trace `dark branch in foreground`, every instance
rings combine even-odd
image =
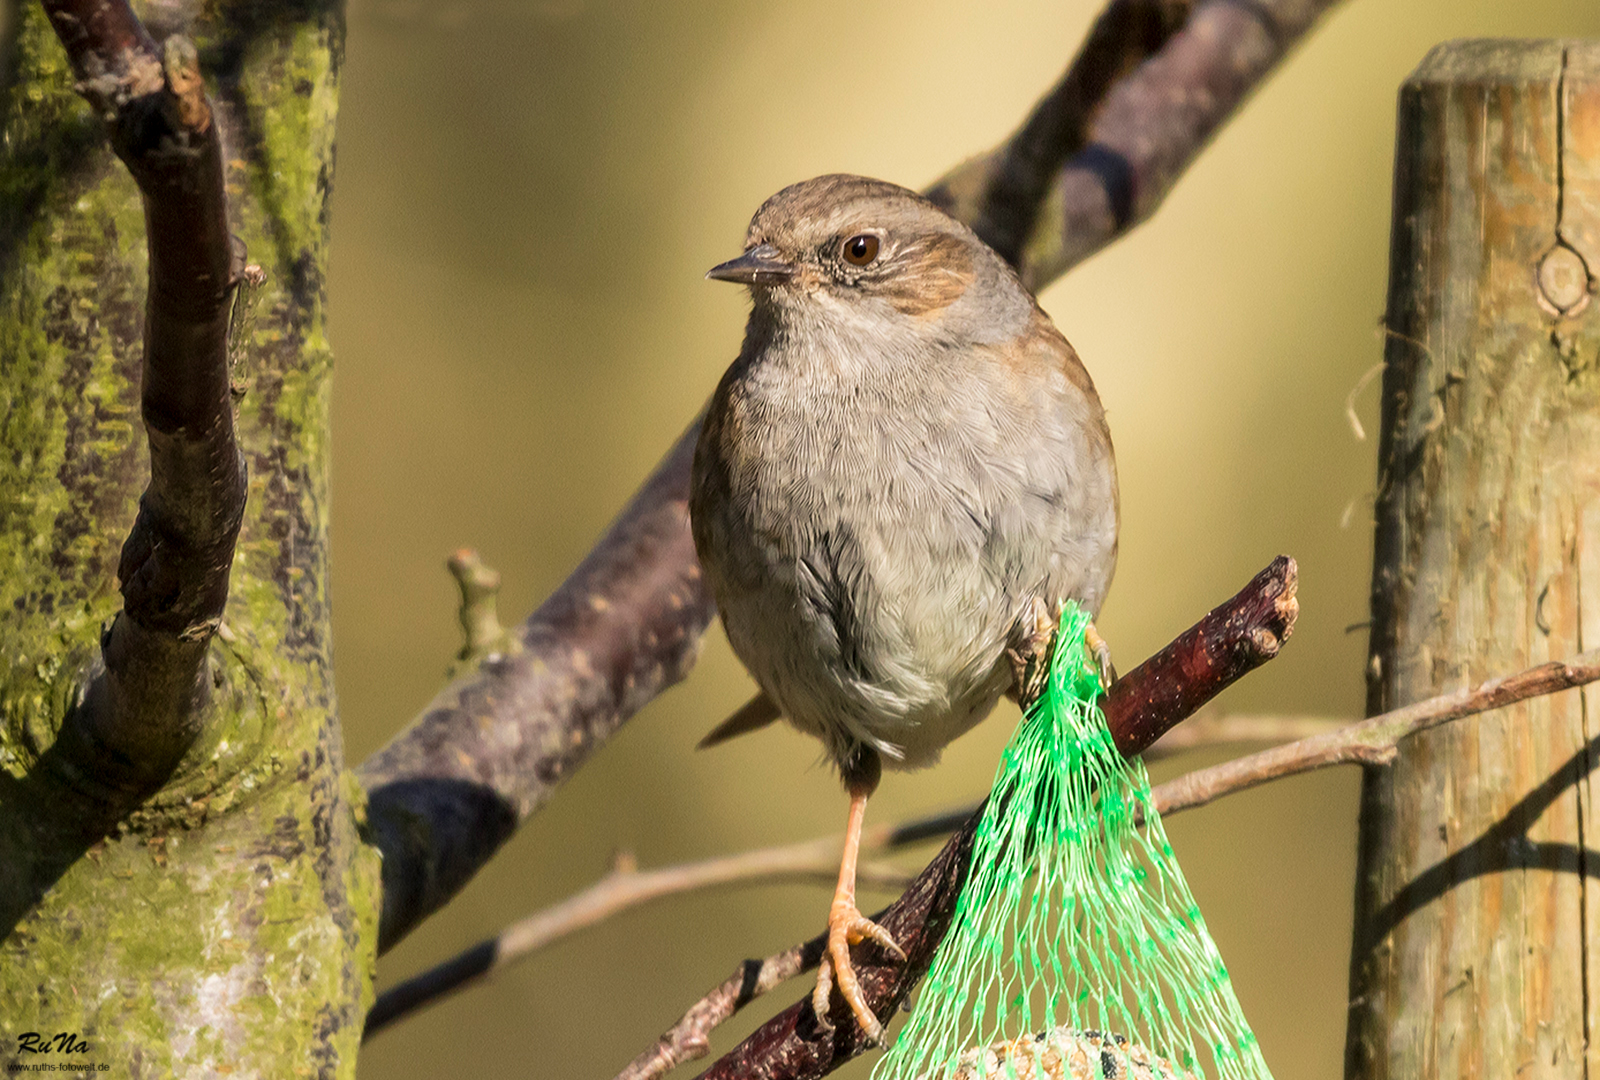
[[[1113,686],[1102,703],[1112,733],[1125,754],[1136,754],[1244,673],[1272,658],[1291,632],[1298,610],[1295,600],[1296,568],[1293,559],[1280,556],[1237,594]],[[945,931],[967,872],[971,843],[979,816],[974,813],[901,898],[872,920],[884,925],[908,953],[904,964],[869,943],[856,954],[856,971],[872,1009],[885,1023],[924,974]],[[808,996],[767,1023],[705,1073],[704,1080],[742,1078],[797,1080],[822,1076],[867,1049],[867,1042],[847,1005],[836,999],[832,1013],[833,1031],[819,1027]],[[727,997],[725,984],[691,1008],[686,1016],[632,1063],[617,1080],[657,1078],[674,1065],[705,1053],[709,1031],[749,999]],[[1239,658],[1229,663],[1191,663],[1196,656]],[[1158,706],[1172,710],[1158,718],[1153,711]]]
[[[79,79],[79,89],[103,117],[114,148],[140,187],[145,211],[150,268],[142,381],[142,414],[151,453],[151,479],[117,569],[125,605],[103,643],[105,670],[93,680],[76,725],[62,734],[93,760],[96,781],[138,789],[166,776],[198,735],[206,714],[206,651],[226,605],[233,552],[246,500],[245,468],[235,441],[227,365],[230,304],[240,265],[228,227],[220,141],[202,85],[196,51],[188,40],[174,35],[158,48],[124,0],[45,0],[44,7]]]
[[[699,423],[692,425],[579,569],[513,634],[514,645],[447,688],[414,723],[359,769],[383,858],[384,901],[379,948],[387,949],[457,892],[519,825],[635,711],[688,672],[711,614],[687,527],[688,472]],[[1116,0],[1065,77],[1019,133],[1014,154],[1004,148],[957,169],[930,192],[969,224],[987,215],[1038,223],[1017,264],[1032,288],[1039,288],[1150,214],[1211,134],[1332,0],[1213,0],[1198,4],[1181,30],[1171,33],[1171,14],[1183,8],[1176,0]],[[1016,167],[998,187],[991,179],[998,156],[1008,153]],[[1095,117],[1082,138],[1084,116]]]
[[[1293,559],[1281,555],[1226,604],[1219,606],[1161,651],[1119,680],[1104,702],[1108,723],[1123,756],[1135,756],[1150,747],[1166,732],[1244,674],[1276,655],[1291,631],[1297,612],[1297,568]]]
[[[1600,681],[1600,650],[1593,650],[1560,662],[1552,662],[1409,705],[1333,731],[1320,730],[1332,721],[1295,718],[1288,722],[1250,718],[1240,734],[1253,739],[1296,727],[1317,727],[1317,733],[1281,746],[1181,776],[1154,788],[1151,798],[1164,818],[1272,780],[1342,764],[1382,765],[1394,759],[1400,741],[1420,731],[1472,715]],[[617,1080],[654,1080],[678,1065],[709,1052],[709,1032],[749,1002],[782,982],[816,967],[823,938],[819,937],[761,961],[746,961],[726,982],[714,989],[620,1075]],[[915,824],[916,830],[948,830],[972,810],[963,810]]]
[[[929,196],[964,221],[1012,261],[1029,287],[1037,290],[1149,216],[1217,130],[1323,12],[1338,0],[1199,0],[1182,29],[1172,34],[1171,21],[1186,6],[1175,2],[1114,0],[1102,15],[1075,66],[1009,142],[956,168],[933,187]],[[1104,75],[1117,75],[1146,55],[1149,59],[1128,75],[1105,86]],[[1028,205],[1010,205],[1010,193],[1033,200]],[[1101,96],[1084,101],[1085,90],[1100,89]]]

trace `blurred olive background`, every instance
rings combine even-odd
[[[333,587],[338,681],[349,760],[361,761],[428,702],[459,642],[445,555],[470,544],[503,573],[502,615],[518,620],[566,575],[700,405],[738,347],[747,304],[741,290],[701,280],[705,268],[738,252],[748,215],[779,186],[825,171],[858,171],[918,187],[1006,136],[1065,66],[1099,5],[1094,0],[970,3],[936,0],[351,0],[334,219],[331,318],[337,354]],[[1109,411],[1123,485],[1120,569],[1101,623],[1122,666],[1133,666],[1283,551],[1300,559],[1303,617],[1284,655],[1224,696],[1225,709],[1357,717],[1362,705],[1377,384],[1354,399],[1369,438],[1359,442],[1345,413],[1346,396],[1381,354],[1395,89],[1432,44],[1456,36],[1600,36],[1595,0],[1349,0],[1324,21],[1201,157],[1153,220],[1049,289],[1041,300],[1086,360]],[[379,964],[384,987],[591,883],[620,849],[651,866],[838,832],[846,802],[812,741],[775,729],[704,754],[693,743],[752,691],[716,628],[693,675],[631,722],[456,900]],[[363,1051],[365,1078],[609,1077],[743,957],[769,954],[821,928],[828,890],[787,884],[659,902],[583,933],[382,1035]],[[1173,820],[1172,838],[1277,1077],[1330,1079],[1341,1075],[1358,775],[1347,770],[1288,780]],[[1006,711],[952,747],[937,770],[887,777],[869,819],[886,823],[982,795],[1015,715]],[[749,1008],[716,1035],[717,1054],[810,986],[799,981]],[[1207,761],[1203,755],[1160,767],[1161,776]],[[841,1074],[865,1078],[871,1058]]]

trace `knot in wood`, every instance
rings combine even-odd
[[[1559,316],[1574,315],[1588,303],[1590,289],[1590,275],[1586,262],[1578,252],[1560,240],[1542,256],[1536,271],[1536,281],[1540,299]]]

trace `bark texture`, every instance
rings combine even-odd
[[[1470,41],[1441,45],[1427,57],[1400,94],[1374,578],[1368,713],[1377,713],[1504,672],[1573,655],[1600,642],[1600,327],[1592,297],[1600,264],[1600,47],[1593,43]],[[1585,692],[1530,700],[1468,724],[1448,725],[1405,739],[1392,766],[1368,769],[1363,788],[1347,1060],[1348,1077],[1580,1077],[1600,1073],[1594,1031],[1596,900],[1592,771],[1597,726]]]
[[[90,1059],[135,1076],[351,1076],[375,958],[378,858],[362,841],[364,795],[344,770],[334,707],[326,598],[327,376],[323,278],[342,14],[335,3],[212,2],[138,7],[157,43],[179,32],[194,42],[215,112],[233,231],[266,276],[234,301],[229,374],[249,486],[222,623],[207,647],[211,718],[177,765],[140,791],[108,787],[94,743],[63,738],[101,667],[102,631],[119,611],[118,558],[150,474],[141,404],[148,261],[145,216],[133,181],[108,144],[102,120],[75,90],[67,56],[37,4],[16,4],[9,13],[0,101],[6,151],[0,162],[0,539],[0,1062],[16,1051],[19,1032],[77,1032]]]

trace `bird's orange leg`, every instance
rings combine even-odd
[[[826,1028],[831,1026],[828,1016],[832,988],[835,983],[854,1014],[859,1025],[870,1041],[881,1045],[884,1035],[883,1026],[866,1002],[851,962],[850,946],[869,938],[903,961],[905,954],[887,931],[861,914],[856,904],[855,894],[856,872],[865,807],[877,781],[876,769],[870,777],[850,781],[850,808],[838,883],[829,914],[827,950],[819,966],[819,973],[813,996],[813,1008],[819,1023]]]

